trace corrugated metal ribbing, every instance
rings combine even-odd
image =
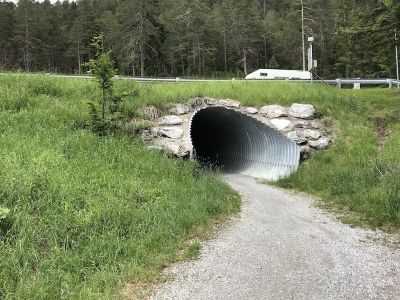
[[[195,157],[201,161],[214,165],[228,172],[238,173],[269,180],[277,180],[286,176],[297,170],[300,157],[300,151],[297,144],[276,130],[261,122],[256,119],[236,111],[222,107],[209,107],[197,111],[193,116],[190,125],[190,136]]]

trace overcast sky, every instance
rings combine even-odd
[[[4,2],[4,1],[17,3],[20,1],[18,0],[0,0],[0,2]],[[51,3],[53,3],[57,2],[57,0],[50,0]],[[34,0],[37,2],[42,2],[45,0]],[[60,0],[60,2],[62,2],[65,0]],[[70,0],[69,0],[70,2],[72,1]],[[75,0],[74,2],[76,2]]]

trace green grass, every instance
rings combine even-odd
[[[87,107],[82,100],[96,93],[95,85],[88,82],[57,80],[49,80],[43,77],[17,78],[0,76],[0,207],[7,207],[10,211],[5,219],[0,219],[0,299],[108,299],[117,297],[124,283],[151,282],[157,279],[162,268],[182,255],[182,249],[188,248],[188,256],[194,256],[195,248],[185,243],[190,239],[202,234],[212,220],[237,212],[239,207],[239,197],[213,174],[200,170],[195,163],[169,159],[163,155],[148,152],[135,138],[122,134],[101,139],[83,127],[88,120]]]
[[[53,78],[45,76],[21,76],[3,75],[0,79],[0,205],[11,210],[5,222],[0,218],[0,299],[87,298],[91,299],[116,297],[120,285],[129,282],[150,282],[157,280],[161,268],[179,257],[185,248],[186,257],[197,256],[198,245],[185,243],[204,230],[211,219],[238,211],[238,197],[213,174],[199,170],[195,163],[168,159],[160,154],[148,153],[135,138],[124,135],[99,138],[86,129],[89,117],[86,101],[98,95],[96,84],[89,80]],[[238,99],[245,105],[260,106],[273,103],[287,105],[297,102],[314,104],[319,114],[337,119],[339,131],[333,128],[337,135],[334,145],[329,150],[317,152],[291,176],[277,183],[282,187],[305,191],[319,196],[326,202],[354,213],[353,221],[362,220],[373,226],[397,231],[400,227],[400,98],[397,90],[382,89],[340,90],[328,86],[261,82],[135,84],[131,81],[117,81],[116,91],[139,90],[139,97],[130,99],[123,105],[126,116],[134,116],[136,109],[150,104],[164,109],[169,103],[184,102],[192,97],[201,96]],[[375,124],[376,117],[382,118],[387,135],[383,141],[377,138]]]

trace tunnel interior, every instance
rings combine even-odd
[[[256,119],[236,111],[222,107],[209,107],[200,110],[194,114],[191,121],[190,134],[194,157],[204,165],[220,169],[225,172],[242,174],[261,178],[269,180],[276,180],[290,174],[296,170],[298,166],[300,157],[300,150],[296,143],[286,137],[281,133]]]

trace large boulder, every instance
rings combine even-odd
[[[268,118],[278,118],[287,116],[287,110],[285,107],[278,105],[267,105],[269,106],[265,106],[260,109],[261,114]]]
[[[321,133],[319,131],[310,129],[302,129],[304,130],[299,130],[304,137],[308,139],[315,140],[321,137]]]
[[[189,158],[190,154],[190,150],[185,147],[184,146],[173,143],[161,143],[163,144],[156,145],[152,145],[147,148],[150,151],[154,151],[158,152],[159,151],[163,151],[173,156],[180,158]]]
[[[314,119],[315,115],[315,109],[313,105],[305,104],[299,104],[295,103],[290,107],[289,111],[289,115],[292,117],[303,119]]]
[[[181,125],[183,122],[182,118],[178,116],[174,115],[169,115],[171,116],[166,116],[160,119],[159,124],[161,126],[170,126]]]
[[[331,143],[331,139],[326,137],[322,137],[315,141],[309,141],[309,146],[316,149],[321,150],[327,149]]]
[[[241,102],[229,99],[225,99],[223,100],[219,100],[217,103],[217,105],[226,107],[235,108],[239,108],[241,104],[239,103]]]
[[[169,112],[175,115],[181,115],[188,114],[190,111],[190,107],[188,105],[184,104],[179,104],[175,105],[171,108],[170,108]]]
[[[309,123],[309,121],[305,120],[296,120],[294,121],[293,122],[293,123],[295,127],[296,128],[307,129],[311,129],[312,127]]]
[[[207,106],[208,105],[212,106],[217,104],[218,102],[218,100],[213,98],[207,97],[204,98],[204,102]]]
[[[300,147],[300,156],[301,160],[305,160],[309,158],[311,152],[311,148],[307,145],[303,145],[301,146]]]
[[[321,137],[321,133],[319,131],[310,129],[296,129],[296,130],[289,132],[287,135],[288,138],[293,140],[294,141],[298,144],[303,144],[307,142],[309,140],[315,140]]]
[[[258,112],[257,108],[251,107],[247,107],[243,109],[244,112],[248,114],[257,114]]]
[[[151,129],[152,130],[145,130],[141,131],[140,136],[141,139],[146,142],[151,141],[158,137],[158,132],[155,131]]]
[[[161,135],[162,136],[172,139],[180,139],[183,135],[183,129],[179,127],[162,127],[164,128],[160,128],[159,132]]]
[[[320,129],[321,127],[321,125],[320,120],[314,119],[316,120],[312,120],[310,123],[311,128],[316,129]]]
[[[204,98],[198,97],[194,98],[193,98],[188,101],[188,105],[193,109],[195,109],[204,105],[205,103]]]
[[[303,144],[307,142],[307,138],[301,134],[300,133],[298,130],[294,130],[296,131],[292,131],[287,134],[287,137],[292,140],[298,144]]]
[[[182,158],[186,158],[190,156],[190,150],[185,147],[181,145],[173,143],[167,143],[163,145],[164,150],[170,154],[177,157]]]
[[[144,108],[144,114],[147,118],[151,120],[155,120],[159,118],[160,114],[160,113],[156,107],[153,106],[149,106]]]
[[[290,120],[286,119],[280,119],[276,118],[270,120],[270,123],[272,127],[280,131],[290,131],[294,129],[294,125],[293,124]]]

